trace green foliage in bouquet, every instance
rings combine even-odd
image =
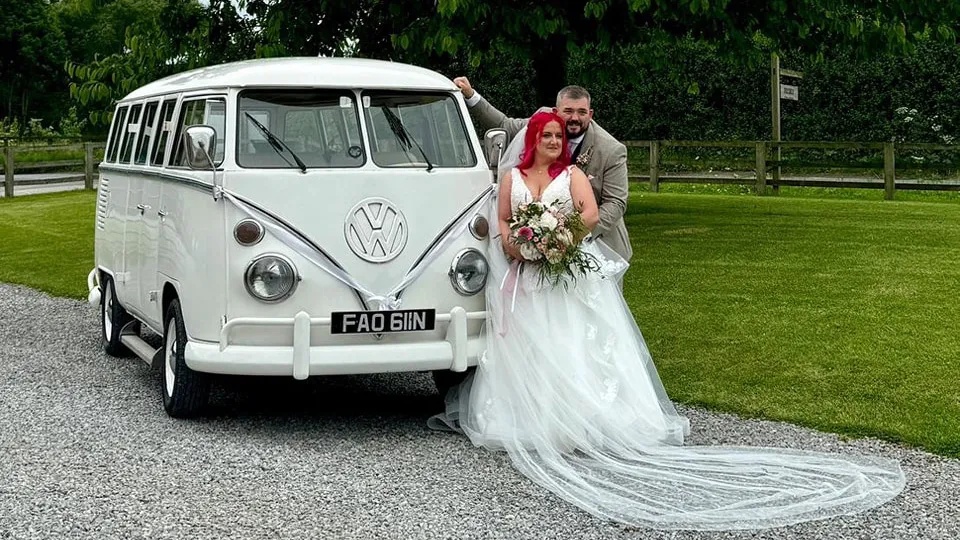
[[[548,281],[553,287],[563,283],[565,289],[572,282],[591,271],[598,271],[600,266],[596,257],[582,250],[582,241],[590,232],[583,220],[581,212],[562,209],[557,201],[548,206],[540,201],[519,205],[510,222],[511,240],[517,245],[525,263],[536,264],[540,285]]]

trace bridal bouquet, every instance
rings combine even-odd
[[[537,265],[540,283],[547,281],[555,286],[561,282],[566,286],[565,277],[571,277],[575,282],[577,276],[599,269],[599,262],[594,256],[583,251],[581,247],[582,240],[590,233],[579,212],[562,210],[558,202],[549,205],[539,202],[533,202],[519,205],[510,222],[511,239],[519,248],[520,253],[524,259]]]

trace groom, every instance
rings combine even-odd
[[[626,147],[592,120],[593,111],[590,107],[590,95],[584,88],[577,86],[567,86],[558,93],[555,112],[565,120],[569,148],[572,160],[589,178],[599,207],[600,220],[593,233],[594,238],[602,238],[605,244],[629,262],[632,256],[632,249],[623,218],[628,198],[627,157]],[[468,106],[483,130],[501,128],[506,130],[508,144],[527,123],[527,119],[509,118],[490,104],[475,91],[466,77],[457,77],[453,81],[461,90]]]

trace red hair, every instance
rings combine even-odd
[[[524,147],[522,155],[522,160],[518,167],[521,173],[526,176],[525,170],[532,167],[536,157],[537,148],[542,138],[543,132],[547,124],[554,122],[558,123],[562,136],[561,155],[548,167],[548,173],[551,178],[555,178],[569,165],[571,158],[568,148],[565,126],[565,122],[562,117],[552,112],[542,111],[533,115],[528,122],[524,142]]]

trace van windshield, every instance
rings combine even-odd
[[[426,169],[450,167],[474,167],[477,163],[467,132],[466,126],[454,97],[448,93],[421,93],[386,91],[363,92],[364,115],[370,139],[371,155],[375,164],[381,167],[422,167]]]
[[[244,168],[298,168],[297,163],[283,146],[288,148],[309,168],[338,168],[363,166],[365,159],[360,133],[360,126],[355,97],[348,91],[293,90],[248,90],[240,93],[237,118],[238,128],[237,164]],[[279,148],[270,142],[270,138],[257,126],[257,121],[285,144]]]

